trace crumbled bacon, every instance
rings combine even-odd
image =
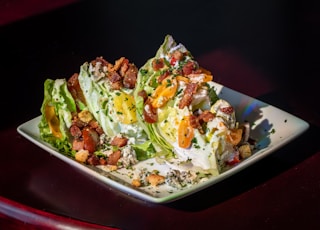
[[[227,106],[229,107],[223,107],[219,109],[224,113],[228,114],[232,114],[233,112],[233,107],[231,106]]]
[[[152,68],[156,71],[164,67],[164,62],[163,58],[157,58],[159,59],[154,59],[152,62]]]
[[[87,160],[87,163],[90,165],[99,165],[100,163],[100,159],[95,155],[93,154],[89,156]]]
[[[197,68],[197,64],[196,66],[195,62],[191,61],[189,61],[182,67],[182,71],[184,75],[187,75],[193,73]]]
[[[190,126],[193,128],[199,128],[200,125],[198,117],[194,115],[190,115],[190,121],[189,119],[190,123]]]
[[[158,77],[158,83],[160,83],[166,78],[170,75],[170,71],[165,71],[163,74]]]
[[[179,61],[183,59],[184,55],[185,54],[178,50],[175,50],[171,55],[174,59]]]
[[[203,134],[205,133],[202,126],[203,123],[206,123],[210,121],[215,117],[213,113],[207,110],[203,112],[197,116],[195,115],[191,115],[190,118],[190,126],[199,130],[200,133]]]
[[[95,66],[97,62],[99,62],[103,65],[101,66],[108,66],[110,63],[107,61],[101,56],[102,57],[96,57],[96,59],[92,61],[93,65]]]
[[[157,122],[158,118],[157,111],[157,109],[153,107],[150,99],[148,98],[145,103],[144,106],[143,114],[144,118],[145,121],[149,123],[153,123]]]
[[[72,126],[71,124],[70,130],[69,128],[70,133],[74,138],[78,139],[82,136],[82,132],[78,125],[73,124]]]
[[[121,76],[124,76],[127,71],[128,71],[129,67],[129,61],[128,59],[124,59],[122,62],[122,64],[120,68],[119,72]]]
[[[130,66],[124,74],[123,80],[123,84],[125,88],[132,89],[135,87],[137,79],[137,73],[138,71],[136,67],[134,66]]]
[[[111,83],[114,83],[122,80],[122,78],[119,73],[115,72],[113,72],[108,75],[108,76]]]
[[[122,57],[115,61],[115,64],[113,65],[107,61],[102,57],[98,57],[90,63],[95,67],[94,75],[99,75],[99,78],[105,76],[109,79],[110,83],[112,89],[117,90],[118,90],[124,87],[125,88],[132,89],[135,87],[137,79],[138,69],[133,63],[129,63],[128,59],[124,57]]]
[[[198,117],[199,120],[201,121],[201,120],[207,123],[208,122],[214,119],[215,115],[211,112],[207,110],[205,111],[203,111]]]
[[[67,87],[71,94],[73,98],[80,101],[84,104],[86,104],[86,101],[79,83],[78,77],[79,75],[78,73],[74,73],[68,80],[67,83]]]
[[[104,132],[102,128],[96,120],[91,120],[88,125],[92,128],[100,135],[102,135]]]
[[[120,137],[116,136],[112,139],[111,144],[113,146],[122,147],[126,145],[128,141],[129,140],[125,137]]]
[[[144,102],[146,102],[146,101],[148,98],[147,92],[144,90],[142,90],[138,92],[138,96],[142,97]]]
[[[116,165],[121,156],[121,152],[120,150],[116,150],[118,151],[114,151],[111,155],[110,154],[107,160],[107,164],[110,165]]]
[[[184,94],[179,104],[179,108],[182,109],[186,106],[188,106],[190,105],[192,101],[192,97],[194,93],[196,93],[198,85],[197,83],[190,83],[188,84],[187,85],[185,91],[184,89]]]

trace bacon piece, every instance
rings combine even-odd
[[[93,153],[96,149],[99,142],[99,138],[98,134],[95,130],[88,128],[86,128],[82,130],[82,134],[84,143],[84,149],[90,151],[88,152]]]
[[[177,50],[176,50],[170,55],[176,60],[180,60],[178,61],[182,60],[182,59],[184,55],[181,51]]]
[[[190,115],[189,117],[190,125],[192,128],[197,129],[198,129],[201,134],[204,134],[204,130],[203,129],[200,121],[198,117],[194,115]]]
[[[228,114],[232,114],[233,112],[233,107],[231,106],[227,106],[229,107],[223,107],[219,109],[224,113]]]
[[[111,64],[109,62],[105,60],[101,55],[100,57],[96,57],[96,59],[91,62],[94,66],[95,66],[97,62],[99,62],[103,65],[101,66],[108,66]]]
[[[84,141],[79,139],[74,139],[72,143],[72,149],[77,151],[85,149],[84,148]]]
[[[78,77],[79,75],[78,73],[74,73],[68,80],[67,83],[67,87],[70,92],[72,96],[76,101],[78,100],[80,101],[84,104],[86,104],[86,101],[79,83]]]
[[[124,63],[123,63],[125,59],[126,58],[122,57],[117,60],[116,61],[114,66],[113,67],[113,71],[118,71],[120,68]],[[125,63],[128,64],[128,62]]]
[[[107,162],[108,165],[116,165],[121,156],[121,152],[122,151],[118,150],[114,152],[108,157]]]
[[[128,139],[124,137],[120,137],[116,136],[112,139],[111,144],[113,146],[122,147],[126,145],[128,141]]]
[[[90,165],[99,165],[100,163],[100,159],[95,155],[93,154],[89,156],[87,160],[87,163]]]
[[[77,139],[78,137],[79,139],[82,135],[82,132],[80,128],[76,125],[71,125],[71,127],[69,129],[70,133],[73,137]]]
[[[99,164],[102,165],[107,165],[107,160],[103,158],[100,158],[99,160]]]
[[[197,83],[190,83],[188,84],[187,85],[185,91],[184,89],[184,94],[179,104],[179,108],[182,109],[186,106],[188,106],[190,105],[192,101],[192,97],[195,92],[196,94],[197,88]]]
[[[204,111],[198,116],[198,120],[201,121],[203,121],[207,123],[208,122],[214,119],[215,115],[211,112],[208,110]]]
[[[133,65],[132,64],[126,72],[125,72],[123,80],[123,84],[125,88],[132,89],[135,87],[137,79],[137,75],[138,71],[137,68]]]
[[[114,72],[111,72],[108,76],[109,79],[111,84],[112,89],[114,89],[118,90],[122,88],[123,86],[122,82],[122,78],[119,73],[118,74],[115,70]]]
[[[89,127],[93,129],[100,135],[102,135],[104,132],[102,128],[96,120],[91,120],[89,123]]]
[[[190,124],[190,126],[193,128],[197,128],[201,125],[200,124],[197,116],[193,115],[190,115],[190,120],[189,118]]]
[[[78,115],[75,115],[72,119],[72,125],[74,125],[80,128],[80,129],[86,126],[87,124],[79,119]]]
[[[111,83],[119,82],[122,81],[122,77],[116,72],[112,72],[109,76],[109,79]]]
[[[124,59],[121,64],[121,66],[119,72],[121,76],[124,76],[127,71],[129,68],[129,61],[128,59]]]
[[[152,106],[151,100],[149,100],[149,97],[145,103],[143,112],[144,120],[148,123],[155,123],[158,119],[157,113],[157,109]]]
[[[158,83],[160,83],[166,78],[170,75],[170,71],[167,71],[165,72],[161,75],[158,77]]]
[[[182,71],[184,75],[187,75],[193,73],[197,68],[197,67],[196,63],[192,61],[188,61],[182,68]]]
[[[157,58],[159,59],[154,59],[152,62],[152,66],[153,70],[157,71],[158,70],[164,67],[164,62],[163,58]]]
[[[147,92],[144,90],[142,90],[138,92],[138,96],[142,97],[144,102],[146,102],[146,101],[148,98]]]
[[[210,121],[215,117],[213,113],[208,110],[205,110],[207,111],[203,111],[200,115],[197,116],[193,115],[190,116],[190,126],[194,128],[198,129],[201,134],[204,134],[204,131],[202,125],[204,122],[206,123]]]
[[[116,81],[118,82],[111,83],[111,88],[115,90],[120,90],[123,86],[122,81]]]

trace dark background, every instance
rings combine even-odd
[[[309,0],[305,1],[273,0],[249,1],[206,1],[202,0],[192,1],[175,0],[171,1],[118,1],[90,0],[77,3],[0,27],[1,74],[2,88],[0,92],[2,113],[5,117],[5,122],[1,124],[1,128],[18,124],[39,115],[43,94],[43,83],[46,78],[67,78],[79,70],[81,64],[101,55],[111,62],[122,56],[126,56],[138,66],[143,65],[146,60],[153,56],[167,34],[172,34],[176,41],[183,43],[198,59],[215,51],[230,52],[238,55],[241,59],[270,80],[275,81],[282,87],[293,92],[316,96],[319,72],[319,32],[320,18],[318,12],[318,2]],[[216,80],[226,84],[236,78],[242,78],[242,73],[219,77],[217,58],[210,62],[206,62],[204,66],[213,72]],[[236,65],[228,67],[237,73]],[[305,103],[313,105],[308,98]],[[74,13],[70,16],[71,8]]]

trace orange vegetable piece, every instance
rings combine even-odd
[[[182,81],[188,83],[190,82],[190,79],[186,77],[179,75],[175,78],[179,81]]]
[[[168,77],[163,80],[162,81],[155,90],[153,94],[152,95],[152,99],[153,97],[152,103],[151,103],[154,108],[159,108],[163,106],[167,103],[167,101],[174,97],[178,87],[178,84],[176,79],[172,77]]]
[[[203,82],[209,82],[213,80],[213,76],[208,74],[204,74],[205,76],[203,80]]]
[[[232,129],[231,128],[230,133],[227,134],[226,140],[233,145],[238,145],[240,142],[242,138],[242,136],[243,130],[241,129]]]
[[[213,76],[211,72],[208,70],[202,67],[200,67],[201,71],[201,72],[205,74],[205,77],[203,81],[206,82],[212,81],[213,80]]]
[[[183,148],[187,148],[190,147],[192,140],[194,136],[194,130],[192,126],[191,128],[190,121],[190,116],[185,116],[181,121],[178,128],[178,143],[179,147]]]
[[[54,106],[46,105],[45,110],[45,116],[48,123],[50,129],[54,137],[59,138],[59,139],[62,138],[62,134],[60,130],[60,123],[59,119],[55,113],[55,109]]]

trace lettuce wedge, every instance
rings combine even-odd
[[[59,79],[53,80],[48,78],[44,83],[44,97],[43,102],[41,108],[41,120],[39,124],[40,137],[45,141],[50,144],[54,147],[60,152],[67,155],[73,155],[70,139],[69,129],[72,123],[72,114],[76,112],[76,104],[74,100],[67,87],[67,83],[65,79]]]
[[[200,66],[184,45],[176,43],[171,35],[167,35],[163,43],[156,52],[155,56],[149,59],[140,69],[138,74],[137,85],[134,94],[136,103],[138,120],[147,133],[150,139],[156,143],[166,153],[159,157],[165,156],[165,161],[172,168],[183,170],[194,170],[215,175],[219,174],[222,170],[223,164],[222,156],[227,152],[234,152],[232,145],[228,143],[227,139],[228,131],[236,127],[235,115],[231,105],[226,101],[219,98],[215,92],[213,85],[213,77],[211,73]],[[226,128],[217,127],[220,125]]]

